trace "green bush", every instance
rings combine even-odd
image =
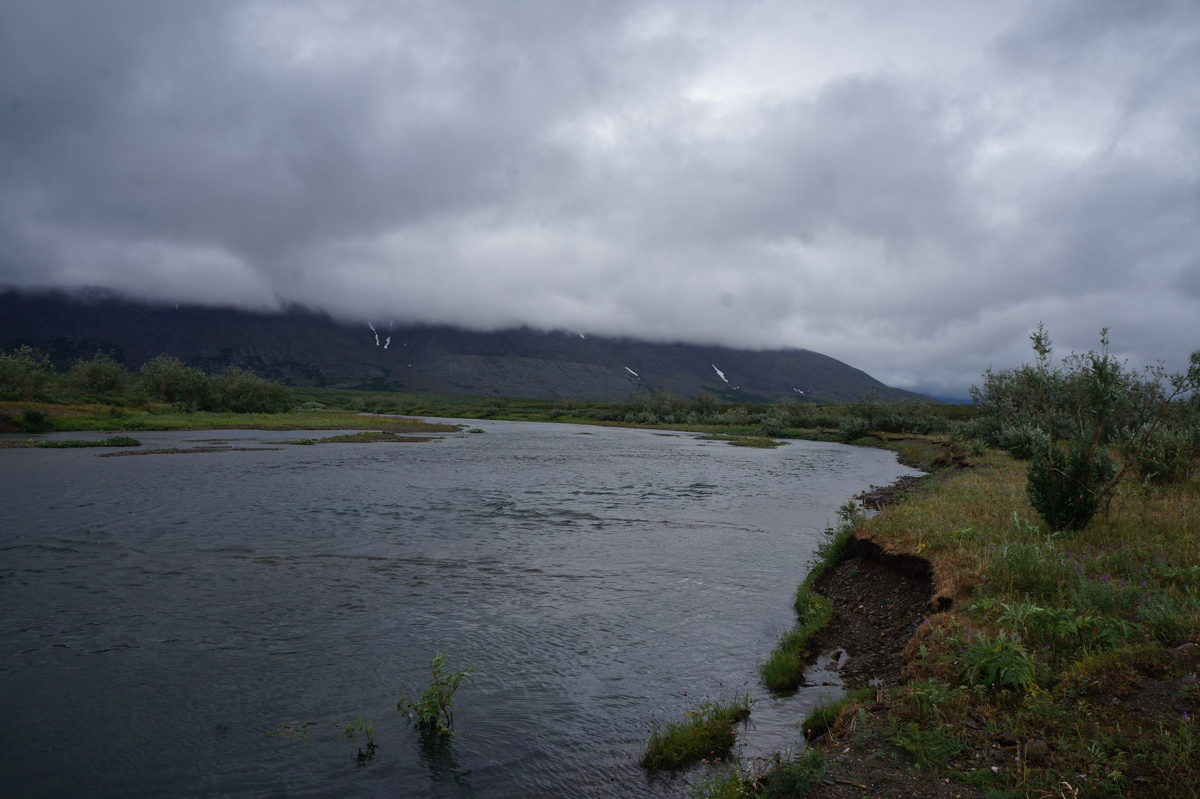
[[[283,413],[291,408],[291,400],[288,390],[282,385],[262,379],[249,370],[233,366],[226,368],[222,375],[213,380],[217,408],[237,413]]]
[[[1140,430],[1126,431],[1122,445],[1123,456],[1130,461],[1136,474],[1145,482],[1157,485],[1176,484],[1184,481],[1192,474],[1194,461],[1200,456],[1200,427],[1178,423],[1160,425],[1154,429],[1149,429],[1144,424]]]
[[[42,410],[35,408],[26,408],[15,418],[23,432],[32,433],[44,432],[53,428],[53,424],[48,415]]]
[[[218,409],[212,379],[202,371],[186,366],[176,358],[163,354],[143,364],[140,371],[141,384],[149,400],[173,404],[182,409],[192,411],[205,411]]]
[[[17,401],[29,401],[42,399],[55,373],[48,356],[40,351],[27,346],[21,346],[10,355],[0,350],[0,400]]]
[[[1046,452],[1049,447],[1049,438],[1045,431],[1038,425],[1028,422],[1013,424],[1006,424],[1002,426],[995,442],[1000,448],[1006,451],[1016,459],[1025,461],[1033,459],[1037,454]]]
[[[129,381],[129,375],[123,366],[106,353],[97,353],[89,360],[77,359],[68,372],[68,383],[74,391],[87,396],[95,396],[107,399],[117,399],[126,391]]]
[[[1027,493],[1031,504],[1053,530],[1078,530],[1087,526],[1098,511],[1103,493],[1116,474],[1116,468],[1104,447],[1094,448],[1090,442],[1074,438],[1066,447],[1057,446],[1047,452],[1039,452],[1033,459],[1028,471]]]
[[[777,416],[765,416],[759,425],[758,434],[765,437],[772,438],[777,438],[783,436],[785,432],[784,426]]]
[[[838,426],[838,439],[847,443],[854,441],[866,435],[869,431],[869,426],[866,420],[859,418],[848,418],[841,420]]]

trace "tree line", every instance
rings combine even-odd
[[[57,372],[46,354],[24,345],[10,353],[0,350],[0,400],[11,401],[78,403],[97,403],[141,406],[151,403],[166,403],[179,410],[245,413],[280,413],[292,408],[292,400],[286,387],[259,377],[251,370],[231,365],[216,375],[186,365],[176,358],[163,354],[145,363],[133,373],[106,353],[97,353],[89,359],[77,359],[64,374]]]

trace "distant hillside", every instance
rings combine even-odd
[[[390,325],[387,321],[343,324],[322,313],[300,308],[274,314],[208,307],[140,304],[99,292],[69,296],[60,292],[27,293],[0,291],[0,348],[10,350],[25,343],[47,351],[59,368],[102,349],[133,368],[163,352],[213,372],[231,364],[250,367],[263,376],[292,385],[540,398],[622,400],[644,387],[692,397],[703,390],[729,401],[772,401],[784,397],[822,401],[852,401],[874,388],[885,402],[919,395],[886,386],[863,372],[827,356],[801,349],[756,351],[680,343],[666,344],[523,328],[481,333],[443,326]]]

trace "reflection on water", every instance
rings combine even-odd
[[[17,796],[330,796],[686,796],[686,779],[650,780],[635,766],[652,717],[677,716],[704,696],[747,684],[757,702],[745,738],[747,756],[766,754],[798,739],[796,721],[829,685],[774,699],[757,688],[756,666],[792,621],[791,601],[818,537],[845,497],[908,472],[888,452],[804,442],[764,451],[633,430],[480,422],[488,435],[451,436],[433,443],[282,446],[281,441],[327,433],[222,432],[236,450],[99,459],[93,450],[0,450],[0,698],[0,781]],[[425,739],[395,710],[401,685],[423,686],[436,650],[477,674],[455,697],[457,734]],[[197,434],[140,434],[147,447],[205,447]],[[338,719],[374,719],[373,747],[361,735],[348,742]],[[306,721],[302,734],[269,734]]]
[[[461,768],[454,758],[453,734],[435,730],[423,730],[418,732],[419,743],[418,756],[421,763],[428,771],[431,780],[434,784],[445,782],[451,783],[460,790],[457,795],[464,796],[474,796],[474,791],[470,790],[468,777],[470,772]]]

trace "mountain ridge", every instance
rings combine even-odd
[[[289,385],[558,399],[625,400],[640,389],[667,390],[689,398],[704,390],[726,401],[767,402],[787,397],[815,401],[853,401],[873,389],[884,402],[927,397],[887,386],[858,369],[830,357],[805,349],[746,350],[714,345],[652,342],[629,338],[586,335],[566,330],[542,331],[526,327],[484,332],[443,325],[344,323],[319,310],[294,306],[278,312],[132,301],[104,291],[69,294],[60,290],[30,291],[0,290],[0,348],[7,350],[26,344],[46,351],[59,369],[104,350],[132,369],[163,353],[210,372],[237,364]]]

